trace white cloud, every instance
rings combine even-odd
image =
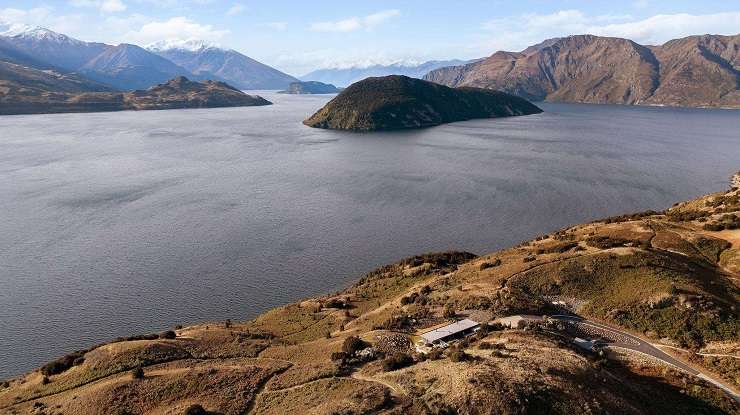
[[[40,25],[51,17],[52,13],[52,9],[45,7],[37,7],[39,8],[26,9],[8,8],[0,9],[0,21],[19,24]]]
[[[627,38],[642,44],[661,44],[671,39],[692,35],[709,33],[716,34],[737,34],[740,30],[740,12],[728,12],[700,15],[694,15],[685,13],[660,15],[638,20],[629,15],[608,15],[592,16],[577,10],[564,10],[549,14],[527,14],[491,20],[484,23],[483,28],[487,33],[480,36],[480,40],[472,48],[482,55],[487,55],[498,50],[520,50],[549,38],[580,34],[589,34]]]
[[[67,15],[56,13],[52,7],[45,6],[27,9],[9,8],[0,8],[0,22],[13,25],[20,25],[39,26],[76,37],[81,38],[77,29],[83,26],[84,16],[71,14]]]
[[[390,10],[386,10],[366,16],[363,20],[364,26],[367,29],[372,29],[377,26],[394,17],[397,17],[401,15],[400,11],[396,9],[392,9]]]
[[[239,3],[232,5],[232,7],[228,9],[227,14],[227,15],[232,16],[242,13],[246,10],[246,7],[242,4],[237,4]]]
[[[260,24],[258,26],[274,30],[281,31],[286,30],[288,26],[288,22],[279,21],[275,21],[277,22],[268,22]]]
[[[362,29],[369,31],[390,19],[401,15],[400,11],[396,9],[385,10],[362,17],[352,17],[336,21],[317,22],[311,24],[310,29],[317,32],[350,32]]]
[[[85,7],[96,8],[104,13],[115,13],[124,11],[128,8],[122,0],[69,0],[69,4],[74,7],[82,8]]]
[[[700,34],[735,34],[740,33],[740,12],[726,12],[721,13],[702,15],[681,14],[663,15],[657,15],[643,20],[602,26],[594,26],[589,28],[590,32],[597,35],[621,37],[631,39],[639,43],[648,44],[661,44],[671,39]]]
[[[126,10],[126,5],[120,0],[102,0],[99,7],[101,11],[108,13],[121,12]]]
[[[124,35],[125,41],[143,44],[147,44],[166,39],[197,39],[209,41],[217,41],[230,32],[227,30],[219,30],[215,29],[210,25],[202,25],[193,21],[186,17],[181,16],[179,17],[174,17],[164,21],[151,21],[143,25],[137,30],[133,30]]]

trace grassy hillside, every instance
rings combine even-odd
[[[738,285],[740,263],[740,193],[737,176],[733,189],[675,205],[665,211],[620,216],[564,229],[509,249],[482,256],[459,252],[419,255],[370,272],[346,290],[276,308],[251,321],[206,323],[154,335],[132,337],[81,351],[0,386],[0,413],[93,414],[197,414],[197,404],[214,414],[280,414],[287,413],[336,414],[547,413],[702,414],[739,413],[739,405],[718,388],[698,378],[632,352],[616,349],[596,354],[578,349],[566,333],[545,323],[512,330],[488,323],[476,334],[444,351],[420,354],[411,347],[421,332],[465,316],[483,323],[514,314],[544,314],[571,313],[622,328],[653,343],[666,352],[736,389],[740,388]],[[369,347],[372,353],[365,355],[357,352]]]

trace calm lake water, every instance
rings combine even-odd
[[[0,378],[22,373],[64,353],[120,336],[157,331],[202,320],[248,319],[269,308],[346,286],[373,268],[419,252],[457,249],[486,253],[571,224],[619,213],[664,208],[677,201],[726,188],[729,175],[740,168],[740,111],[541,104],[546,113],[534,116],[463,122],[413,132],[358,134],[310,129],[299,122],[330,99],[325,96],[266,95],[273,107],[0,117]]]

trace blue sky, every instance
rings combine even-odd
[[[701,33],[732,34],[740,33],[740,2],[707,0],[550,1],[540,0],[497,1],[467,0],[346,1],[164,0],[0,0],[0,21],[44,26],[83,40],[92,40],[115,44],[123,42],[145,45],[154,41],[175,38],[208,40],[233,49],[292,74],[301,75],[316,68],[453,58],[470,59],[489,55],[497,50],[520,50],[545,38],[582,33],[627,37],[641,43],[658,44],[672,38]]]

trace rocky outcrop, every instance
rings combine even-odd
[[[501,92],[476,88],[451,88],[430,82],[403,76],[389,76],[365,79],[350,86],[303,123],[309,126],[320,128],[361,131],[391,130],[421,128],[452,122],[481,118],[490,118],[534,114],[542,112],[539,108],[524,99]]]
[[[485,60],[465,65],[439,69],[426,74],[426,80],[453,87],[468,86],[501,90],[533,100],[576,102],[606,104],[659,105],[697,107],[729,107],[740,108],[740,67],[738,55],[740,36],[694,36],[669,42],[661,46],[643,46],[626,39],[581,35],[549,40],[519,52],[497,52]]]
[[[6,81],[0,84],[0,91],[4,92],[0,97],[0,114],[27,114],[73,112],[89,112],[135,110],[153,110],[187,108],[203,108],[270,105],[271,103],[261,97],[248,95],[224,83],[215,81],[193,82],[184,77],[179,77],[165,83],[148,89],[124,93],[118,92],[96,92],[66,93],[45,89],[41,86],[32,86]]]

